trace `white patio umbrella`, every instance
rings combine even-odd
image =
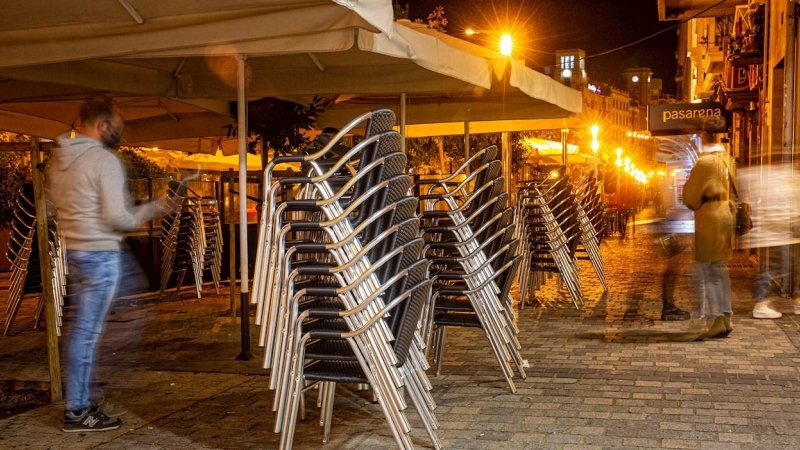
[[[393,9],[389,0],[201,0],[124,0],[87,3],[82,0],[29,0],[5,9],[0,18],[0,46],[2,50],[0,83],[10,80],[23,80],[32,83],[33,91],[50,83],[73,86],[62,92],[83,88],[152,97],[176,97],[204,84],[181,71],[190,56],[182,55],[173,58],[158,53],[190,48],[199,49],[214,47],[225,59],[229,73],[224,77],[211,75],[226,82],[224,93],[213,98],[235,99],[238,103],[238,126],[240,165],[240,192],[246,192],[246,94],[245,59],[258,49],[258,54],[284,53],[292,42],[330,42],[332,36],[345,37],[360,28],[391,33]],[[48,308],[48,342],[53,398],[60,398],[60,375],[54,329],[52,308]],[[248,296],[246,196],[240,197],[241,283],[242,300]],[[163,62],[169,58],[169,70],[147,64],[128,64],[112,59],[147,53]],[[2,128],[19,132],[23,125],[19,111],[10,111]],[[43,221],[44,205],[37,205],[37,213]],[[211,95],[198,95],[193,98],[206,99]],[[328,39],[310,39],[310,34]],[[38,133],[49,133],[43,125]]]
[[[351,31],[356,27],[390,33],[394,10],[388,0],[142,0],[95,1],[88,4],[85,0],[27,0],[9,5],[0,16],[0,46],[3,50],[1,67],[18,67],[106,58],[193,47],[205,47],[210,45],[251,44],[279,49],[269,43],[273,39],[288,41],[324,31]]]
[[[447,66],[448,61],[467,56],[481,58],[491,72],[489,84],[458,91],[451,90],[417,93],[410,90],[406,92],[406,119],[408,124],[443,124],[451,130],[458,127],[451,124],[469,122],[495,122],[493,128],[487,123],[478,126],[485,132],[490,129],[508,131],[525,126],[538,126],[531,120],[547,120],[552,122],[548,126],[556,124],[555,119],[564,119],[561,124],[574,124],[573,118],[582,111],[582,96],[579,92],[527,67],[523,63],[502,55],[498,52],[428,28],[424,25],[405,21],[399,21],[394,24],[394,36],[403,37],[415,51],[420,65],[432,67]],[[320,118],[320,125],[341,126],[359,110],[377,107],[390,107],[398,105],[399,96],[387,91],[374,96],[368,93],[348,92],[354,95],[334,95],[330,97],[331,105]],[[363,33],[366,47],[383,48],[386,42],[398,39],[374,33]],[[504,127],[499,121],[509,121]]]

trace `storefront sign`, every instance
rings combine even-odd
[[[724,116],[725,112],[720,103],[689,103],[658,105],[650,105],[649,110],[649,131],[655,136],[690,134],[702,132],[715,133],[723,133],[727,131],[727,122]]]

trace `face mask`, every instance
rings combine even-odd
[[[121,139],[122,131],[123,131],[121,126],[116,126],[111,122],[107,121],[107,126],[105,130],[101,136],[103,143],[110,148],[117,148]]]

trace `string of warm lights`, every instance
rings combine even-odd
[[[623,151],[622,148],[616,148],[616,164],[618,168],[624,168],[624,172],[629,175],[638,182],[646,185],[655,174],[653,170],[646,173],[635,165],[629,157],[622,158]]]

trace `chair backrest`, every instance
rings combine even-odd
[[[398,228],[397,232],[387,237],[381,244],[374,247],[367,256],[372,261],[376,260],[385,254],[398,247],[403,246],[409,242],[417,238],[419,231],[419,219],[415,217],[406,220],[396,225]],[[377,276],[381,279],[384,279],[393,274],[397,267],[391,267],[387,265],[384,269],[384,273]]]
[[[405,304],[397,307],[404,307],[404,310],[398,312],[398,316],[397,331],[394,337],[393,347],[398,361],[398,367],[401,367],[407,360],[417,327],[419,321],[426,304],[430,302],[433,280],[426,279],[411,288],[410,298]]]
[[[373,110],[370,118],[367,122],[365,128],[365,137],[367,137],[392,130],[396,122],[395,114],[391,109],[382,108]]]
[[[425,244],[421,238],[417,238],[404,244],[402,253],[398,259],[393,260],[388,263],[392,267],[383,274],[383,278],[380,278],[382,283],[389,279],[396,274],[409,269],[407,276],[412,275],[417,276],[409,270],[421,260],[427,261],[427,259],[423,259],[421,254]],[[402,283],[396,283],[389,286],[385,286],[385,290],[384,294],[387,301],[395,297],[401,293],[411,285],[407,280]]]
[[[373,197],[365,201],[361,202],[356,215],[351,219],[354,225],[364,220],[373,214],[384,205],[394,203],[406,196],[411,182],[410,176],[403,174],[399,174],[389,177],[389,171],[378,168],[382,173],[379,174],[380,180],[375,184],[379,184],[388,181],[387,188],[383,190]],[[390,155],[388,158],[393,160],[401,157],[399,153],[396,155]],[[366,191],[353,198],[355,199],[365,195]]]
[[[371,186],[385,180],[404,173],[407,160],[406,155],[401,152],[402,137],[396,132],[390,130],[379,135],[379,139],[375,146],[366,148],[359,166],[359,170],[371,162],[384,157],[386,162],[381,171],[374,171],[368,176],[364,178],[353,187],[351,198],[357,198]]]
[[[522,259],[520,255],[514,255],[510,264],[507,261],[504,271],[497,280],[497,285],[500,289],[499,300],[504,301],[508,298],[517,272],[519,268]]]

